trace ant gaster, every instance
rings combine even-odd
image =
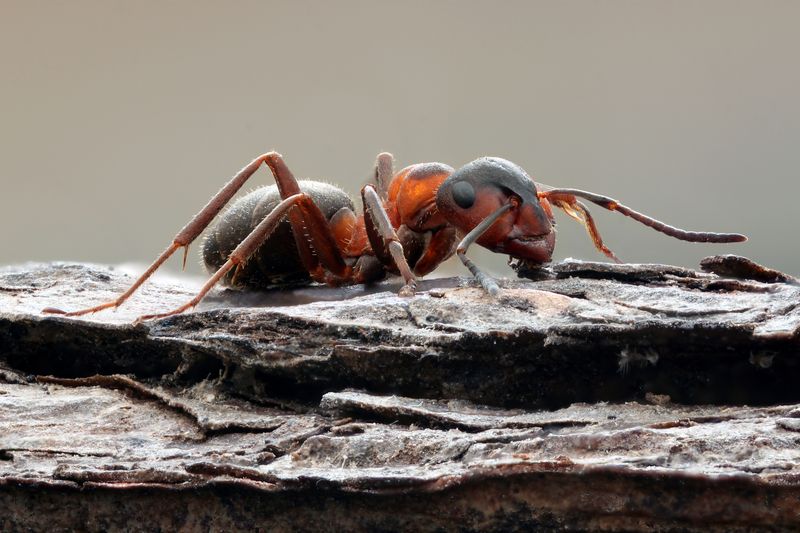
[[[574,189],[553,188],[535,183],[521,167],[502,158],[482,157],[456,170],[442,163],[413,164],[394,174],[392,154],[381,153],[376,160],[374,182],[362,188],[363,214],[357,216],[352,202],[345,192],[332,185],[313,181],[297,181],[279,153],[271,152],[258,157],[236,174],[175,237],[172,243],[119,298],[91,308],[69,312],[48,308],[45,312],[77,316],[121,305],[178,249],[184,248],[184,266],[189,245],[199,236],[254,172],[264,163],[271,169],[277,186],[262,187],[237,200],[211,230],[203,245],[203,261],[212,276],[193,299],[170,312],[141,316],[138,321],[169,316],[194,308],[217,283],[238,288],[316,282],[332,285],[359,284],[382,279],[388,273],[402,275],[404,282],[400,296],[413,296],[417,278],[426,275],[455,252],[489,294],[498,295],[499,286],[465,255],[469,246],[474,243],[535,266],[550,262],[555,243],[554,205],[584,225],[598,250],[617,262],[617,257],[604,245],[594,221],[582,199],[623,214],[674,238],[695,242],[733,243],[747,240],[740,234],[685,231],[668,225],[633,210],[608,197]]]

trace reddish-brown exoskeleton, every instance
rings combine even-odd
[[[455,252],[489,294],[495,295],[500,291],[495,281],[480,270],[465,254],[472,242],[534,265],[550,262],[555,243],[554,205],[584,225],[598,250],[617,262],[616,256],[604,245],[590,213],[578,197],[619,212],[672,237],[688,241],[726,243],[745,241],[745,235],[686,231],[665,224],[633,210],[608,197],[573,189],[558,189],[536,184],[521,167],[507,160],[490,157],[478,159],[457,170],[440,163],[414,164],[394,174],[392,154],[379,154],[375,169],[375,182],[362,188],[363,213],[357,217],[351,199],[339,188],[320,182],[296,180],[279,153],[271,152],[257,158],[235,175],[175,237],[172,243],[118,299],[90,308],[67,313],[50,307],[44,311],[76,316],[119,306],[177,250],[184,247],[184,265],[188,248],[262,164],[269,166],[278,185],[260,188],[238,200],[221,218],[205,240],[202,253],[207,268],[213,275],[191,301],[169,312],[142,316],[139,320],[170,316],[192,308],[218,283],[236,287],[257,287],[314,281],[332,285],[365,283],[383,278],[387,272],[402,275],[405,283],[399,295],[412,296],[416,289],[416,279],[432,271]]]

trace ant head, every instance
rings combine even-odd
[[[504,159],[493,157],[485,157],[476,160],[455,171],[440,186],[437,193],[437,205],[440,213],[463,233],[467,233],[503,205],[511,204],[512,208],[498,219],[476,242],[493,251],[537,263],[545,263],[550,261],[555,241],[555,231],[550,210],[543,207],[538,198],[535,183],[520,166]]]

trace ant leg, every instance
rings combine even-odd
[[[381,200],[385,202],[388,198],[389,186],[394,174],[393,167],[393,154],[386,152],[382,152],[377,156],[375,168],[375,184]]]
[[[579,222],[584,226],[597,249],[612,260],[618,263],[623,263],[604,243],[594,220],[587,207],[582,202],[575,200],[571,203],[558,199],[553,199],[553,204],[564,211],[568,215]]]
[[[165,313],[153,314],[140,316],[134,323],[157,318],[163,318],[181,313],[196,306],[215,285],[224,276],[233,268],[245,263],[250,257],[267,239],[289,210],[296,206],[302,201],[308,197],[304,194],[300,193],[283,200],[265,217],[231,253],[227,260],[203,286],[196,296],[184,305]]]
[[[747,241],[747,237],[741,234],[731,233],[699,232],[680,229],[657,220],[634,210],[609,197],[581,190],[562,188],[555,188],[550,190],[538,192],[538,197],[548,199],[556,203],[560,200],[571,204],[576,201],[576,197],[580,197],[611,211],[616,211],[658,231],[680,240],[695,242],[730,243]]]
[[[412,296],[416,293],[417,280],[407,262],[402,245],[392,224],[384,208],[378,193],[372,185],[366,185],[362,190],[362,200],[364,204],[368,235],[375,234],[370,230],[372,226],[376,230],[379,238],[390,255],[405,281],[405,285],[399,291],[399,296]],[[380,258],[379,250],[373,244],[373,249]]]
[[[485,232],[505,213],[513,207],[510,203],[502,206],[482,221],[465,236],[458,245],[456,252],[459,258],[462,262],[479,282],[484,289],[492,296],[498,296],[500,289],[495,280],[480,270],[466,255],[467,248],[472,244]]]
[[[326,217],[310,197],[303,195],[296,208],[291,210],[288,215],[299,254],[304,267],[315,280],[323,282],[329,281],[327,271],[340,279],[347,279],[352,270],[345,262],[334,234]],[[286,199],[301,192],[297,181],[280,154],[272,153],[265,160],[273,175],[282,198]]]
[[[425,250],[414,266],[414,272],[421,276],[423,276],[432,271],[441,263],[452,255],[455,249],[457,234],[457,229],[453,226],[446,226],[433,232]]]
[[[41,311],[45,313],[61,314],[67,316],[79,316],[100,311],[104,309],[118,307],[130,297],[171,255],[180,248],[184,248],[183,264],[185,265],[189,245],[197,238],[219,212],[255,172],[263,162],[274,155],[281,157],[273,152],[259,156],[237,173],[178,233],[168,248],[162,252],[141,276],[133,283],[131,287],[116,299],[97,306],[77,311],[67,312],[54,308],[46,308]]]

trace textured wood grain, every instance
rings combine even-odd
[[[718,276],[662,265],[612,265],[571,261],[555,265],[538,281],[504,281],[502,297],[494,301],[465,279],[426,281],[418,298],[395,297],[396,285],[345,289],[315,287],[288,292],[218,293],[193,314],[132,326],[137,314],[168,308],[188,298],[193,287],[176,281],[151,282],[126,308],[78,320],[39,314],[46,305],[72,308],[100,302],[118,292],[131,278],[113,270],[82,265],[28,265],[0,270],[0,499],[2,528],[121,530],[270,528],[274,530],[469,530],[560,529],[739,531],[800,529],[800,371],[797,364],[800,286]]]

